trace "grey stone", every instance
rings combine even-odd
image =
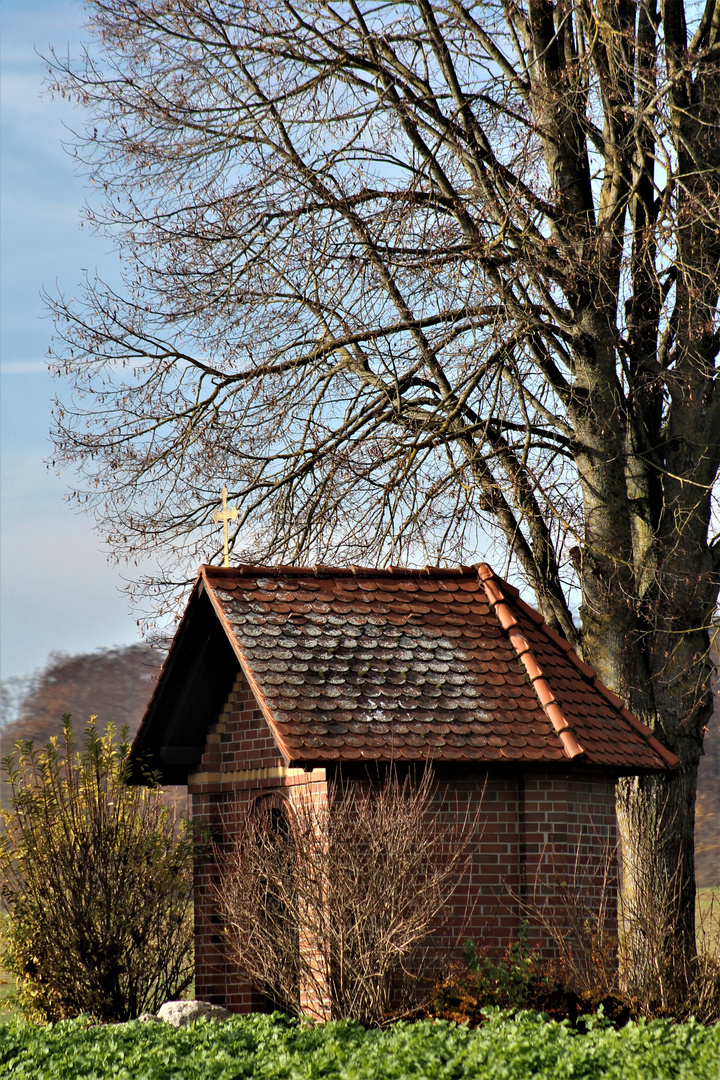
[[[146,1023],[159,1023],[161,1022],[156,1014],[149,1012],[144,1012],[137,1018],[139,1022]]]
[[[202,1018],[213,1020],[223,1020],[231,1018],[231,1013],[225,1008],[201,1000],[181,1000],[177,1001],[169,1001],[162,1005],[157,1014],[159,1020],[177,1027],[184,1027]]]

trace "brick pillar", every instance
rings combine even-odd
[[[265,999],[243,978],[227,955],[222,920],[219,914],[215,890],[219,883],[218,867],[211,851],[206,850],[196,857],[194,871],[195,960],[195,998],[223,1006],[236,1013],[265,1012]],[[214,831],[216,843],[223,840],[218,831],[222,828],[223,810],[232,813],[233,792],[205,792],[193,794],[193,821]]]

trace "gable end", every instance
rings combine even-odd
[[[162,784],[186,784],[189,771],[200,763],[205,747],[208,729],[217,718],[231,691],[240,666],[234,651],[205,591],[200,589],[193,597],[133,745],[131,756],[132,770],[131,782],[142,783],[148,770],[159,775]]]

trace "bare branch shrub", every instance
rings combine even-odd
[[[511,900],[532,925],[539,926],[556,948],[562,980],[575,992],[596,1000],[618,993],[617,865],[616,849],[606,844],[601,846],[599,858],[596,853],[589,864],[583,854],[583,843],[580,839],[571,865],[557,865],[547,851],[541,858],[529,892],[510,891]]]
[[[616,896],[617,864],[615,848],[605,847],[601,860],[588,865],[581,855],[582,843],[578,844],[572,868],[558,867],[542,859],[529,894],[511,893],[512,901],[534,925],[540,926],[555,946],[559,960],[556,971],[565,985],[593,1004],[609,996],[624,999],[632,1014],[649,1017],[670,1016],[683,1020],[692,1015],[706,1023],[720,1020],[720,914],[714,902],[701,918],[694,951],[688,956],[677,932],[677,890],[683,886],[680,869],[666,881],[665,889],[657,889],[653,872],[654,856],[649,852],[635,851],[632,885],[637,885],[637,866],[647,865],[647,877],[635,888],[624,887]],[[548,883],[552,889],[552,901],[548,903]]]
[[[52,739],[45,750],[36,750],[31,743],[19,743],[15,754],[3,762],[10,791],[10,808],[3,812],[4,833],[0,839],[0,877],[3,904],[9,913],[3,927],[2,965],[18,979],[18,999],[26,1014],[54,1021],[85,1012],[102,1021],[131,1019],[182,993],[193,977],[192,902],[192,840],[183,821],[178,821],[157,788],[127,786],[128,743],[110,728],[102,737],[91,723],[77,752],[69,715],[65,715],[63,737]]]
[[[330,784],[326,801],[301,800],[283,812],[277,799],[259,806],[242,820],[232,853],[225,858],[218,894],[233,959],[254,983],[292,1013],[304,1012],[323,1018],[348,1017],[374,1027],[410,1004],[419,973],[434,959],[429,936],[438,931],[464,873],[478,829],[478,816],[456,814],[444,807],[431,772],[426,771],[418,782],[389,775],[381,782]]]

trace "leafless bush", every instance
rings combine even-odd
[[[662,890],[653,887],[652,861],[636,851],[635,865],[648,864],[648,879],[633,889],[617,890],[616,850],[609,846],[590,865],[582,856],[580,843],[571,869],[553,864],[551,857],[542,861],[529,894],[510,893],[513,901],[533,924],[541,927],[558,952],[558,969],[567,986],[593,1003],[609,996],[623,998],[632,1013],[649,1017],[670,1015],[682,1020],[692,1015],[705,1022],[720,1020],[720,913],[714,902],[702,917],[694,949],[688,957],[674,923],[678,909],[676,891],[681,886],[679,869]]]
[[[582,841],[577,846],[572,864],[557,865],[552,855],[547,853],[541,860],[530,890],[524,894],[512,889],[510,895],[513,903],[532,924],[541,928],[546,938],[553,943],[557,952],[559,969],[565,982],[575,992],[599,999],[618,992],[617,862],[615,848],[608,845],[601,846],[600,855],[594,855],[590,863],[584,855]]]
[[[328,1018],[349,1017],[372,1026],[409,1005],[420,970],[430,962],[430,934],[438,931],[466,868],[478,829],[478,816],[454,813],[439,796],[431,773],[427,770],[418,782],[390,775],[381,782],[330,784],[327,799],[317,803],[308,799],[285,805],[279,797],[270,797],[243,819],[231,853],[224,860],[218,894],[232,957],[252,982],[288,1010]]]

